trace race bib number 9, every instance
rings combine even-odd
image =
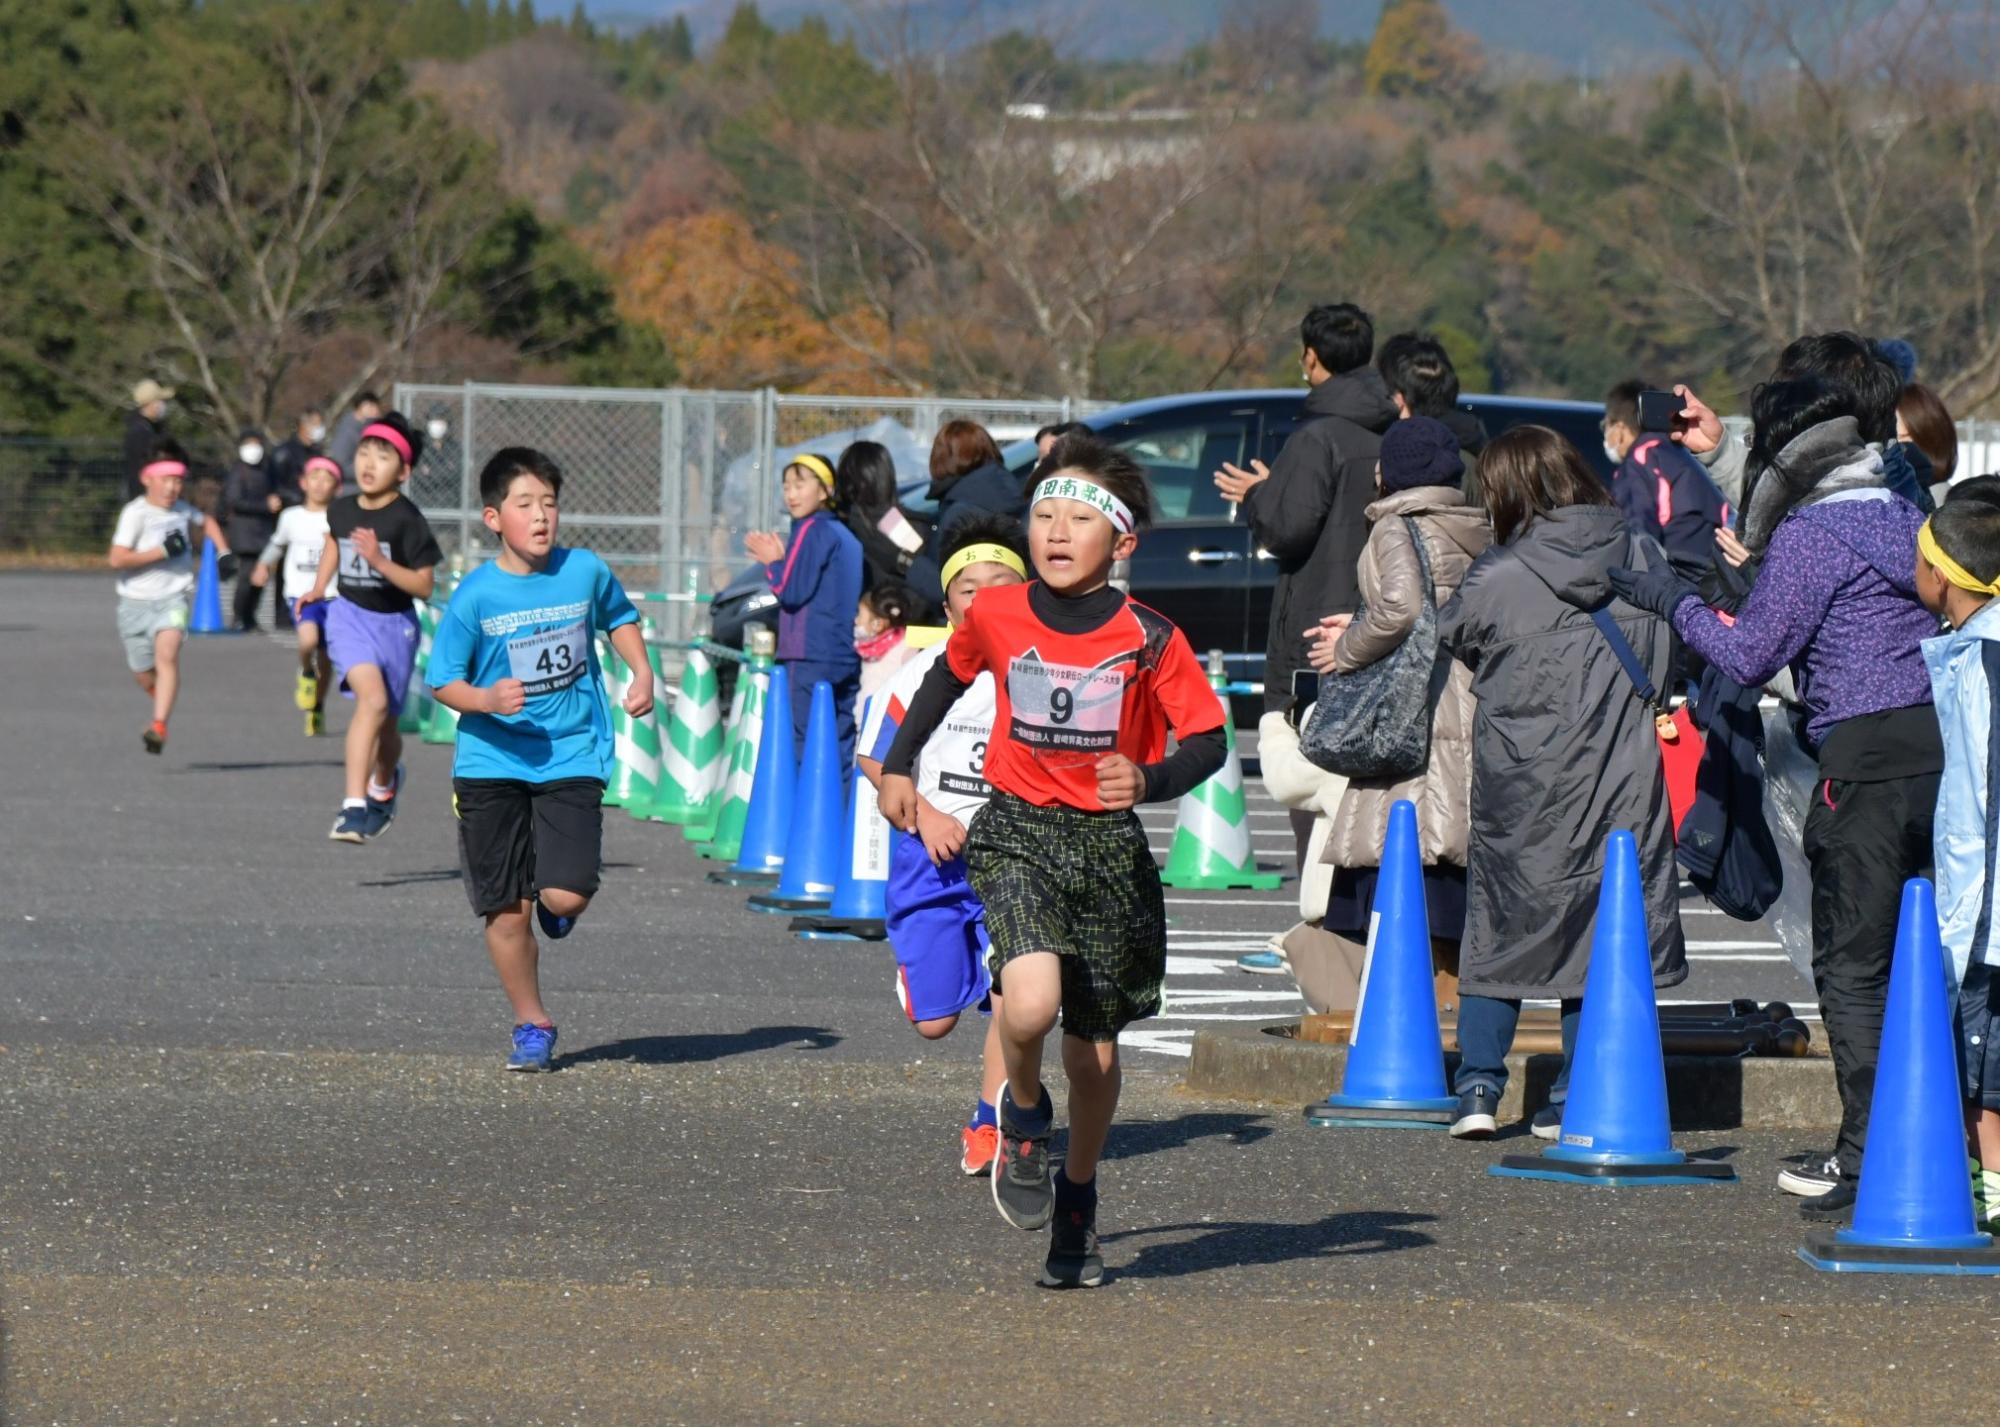
[[[525,694],[529,697],[557,692],[576,683],[588,671],[588,637],[585,621],[578,622],[508,640],[507,647],[511,675],[522,682]]]
[[[1069,762],[1062,754],[1090,760],[1115,751],[1126,676],[1118,669],[1088,668],[1050,663],[1030,654],[1015,658],[1008,669],[1007,686],[1011,712],[1011,737],[1049,762]]]
[[[341,557],[338,578],[343,585],[363,586],[372,585],[379,586],[386,583],[385,577],[364,559],[351,539],[340,539],[338,543]],[[391,543],[385,540],[379,542],[380,553],[385,562],[394,562]]]

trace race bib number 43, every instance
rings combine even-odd
[[[510,639],[507,644],[511,676],[522,682],[525,694],[529,697],[556,692],[575,684],[588,670],[588,641],[585,621],[578,622]]]
[[[1123,672],[1115,668],[1087,668],[1046,662],[1031,652],[1011,661],[1006,681],[1011,711],[1011,738],[1042,755],[1073,754],[1094,758],[1115,751],[1125,680]]]

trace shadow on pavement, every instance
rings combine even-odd
[[[1359,1211],[1331,1214],[1311,1224],[1248,1222],[1183,1223],[1131,1230],[1103,1236],[1104,1245],[1160,1235],[1189,1234],[1197,1236],[1178,1242],[1141,1244],[1132,1263],[1114,1271],[1117,1278],[1172,1278],[1222,1268],[1281,1264],[1304,1259],[1370,1255],[1432,1246],[1434,1237],[1407,1226],[1436,1222],[1433,1214]]]
[[[358,886],[372,888],[389,888],[461,880],[462,870],[455,866],[450,868],[405,872],[385,878],[357,882]]]
[[[706,1062],[738,1055],[790,1047],[811,1050],[825,1050],[841,1042],[841,1035],[823,1027],[770,1026],[735,1033],[643,1036],[616,1040],[555,1057],[555,1070],[596,1061],[625,1061],[643,1064],[676,1064]]]
[[[1254,1223],[1245,1220],[1216,1223],[1164,1223],[1151,1228],[1104,1234],[1104,1244],[1170,1233],[1190,1233],[1197,1236],[1177,1243],[1143,1243],[1132,1262],[1115,1272],[1120,1279],[1177,1279],[1183,1275],[1269,1263],[1291,1263],[1297,1259],[1333,1259],[1369,1253],[1397,1253],[1403,1249],[1428,1249],[1435,1239],[1407,1225],[1437,1222],[1434,1213],[1360,1212],[1330,1214],[1315,1223]]]
[[[1273,1132],[1265,1116],[1238,1112],[1202,1112],[1189,1114],[1168,1121],[1135,1121],[1113,1122],[1102,1158],[1109,1160],[1127,1159],[1167,1150],[1178,1149],[1196,1140],[1226,1136],[1233,1144],[1248,1145],[1268,1137]]]

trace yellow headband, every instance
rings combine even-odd
[[[2000,579],[1988,582],[1980,581],[1943,550],[1939,545],[1932,531],[1932,522],[1927,519],[1918,534],[1918,547],[1924,558],[1931,563],[1950,584],[1972,593],[1990,596],[2000,596]]]
[[[808,470],[817,478],[828,491],[832,492],[835,486],[835,474],[832,466],[821,456],[811,453],[799,453],[786,462],[788,466],[799,466]]]
[[[1001,564],[1026,579],[1026,567],[1024,561],[1010,549],[1000,545],[987,543],[966,546],[949,557],[942,568],[941,585],[947,591],[957,575],[972,564],[989,562]]]

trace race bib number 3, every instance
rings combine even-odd
[[[340,539],[338,543],[341,559],[338,576],[343,585],[364,586],[370,585],[379,586],[386,583],[386,578],[363,558],[351,539]],[[380,553],[385,562],[394,562],[391,543],[385,540],[379,542]]]
[[[522,682],[525,694],[530,697],[556,692],[574,685],[588,670],[588,641],[585,621],[510,639],[507,644],[511,676]]]
[[[1093,758],[1115,751],[1126,676],[1118,669],[1088,668],[1048,663],[1031,654],[1013,659],[1007,676],[1012,738],[1041,756],[1070,754]]]

